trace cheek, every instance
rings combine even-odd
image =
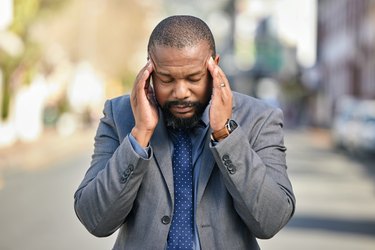
[[[209,100],[211,98],[212,90],[212,85],[210,79],[206,79],[208,80],[201,84],[199,88],[199,89],[196,90],[197,97],[199,98],[201,102],[205,102]]]
[[[206,86],[195,86],[190,88],[191,95],[189,99],[194,102],[198,102],[202,104],[206,103],[210,97],[210,95],[208,95],[207,88]]]
[[[160,106],[163,106],[168,99],[168,95],[167,91],[160,86],[161,85],[155,84],[154,86],[154,90],[156,99]]]

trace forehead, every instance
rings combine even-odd
[[[158,45],[152,48],[150,52],[150,56],[152,61],[154,65],[154,69],[156,73],[170,74],[183,71],[194,71],[201,70],[206,68],[206,63],[212,52],[210,50],[207,42],[202,41],[196,45],[182,48],[177,48]]]

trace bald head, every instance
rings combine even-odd
[[[211,51],[213,58],[216,54],[215,44],[213,36],[211,31],[205,22],[200,19],[196,17],[184,15],[178,15],[169,17],[161,21],[155,28],[151,34],[148,45],[148,54],[157,46],[162,46],[166,47],[179,48],[192,47],[196,45],[202,41],[206,41]]]

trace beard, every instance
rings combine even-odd
[[[173,128],[174,129],[190,129],[196,126],[199,122],[207,104],[199,103],[201,102],[181,101],[168,101],[161,107],[164,117],[165,117],[166,125]],[[170,111],[170,108],[176,105],[183,105],[189,107],[193,107],[194,111],[195,111],[193,115],[190,117],[183,118],[177,117]]]

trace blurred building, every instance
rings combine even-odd
[[[375,1],[369,0],[318,0],[318,28],[317,63],[315,68],[318,73],[318,90],[314,118],[316,124],[321,125],[330,126],[335,110],[336,103],[345,96],[351,96],[360,99],[375,99]]]

